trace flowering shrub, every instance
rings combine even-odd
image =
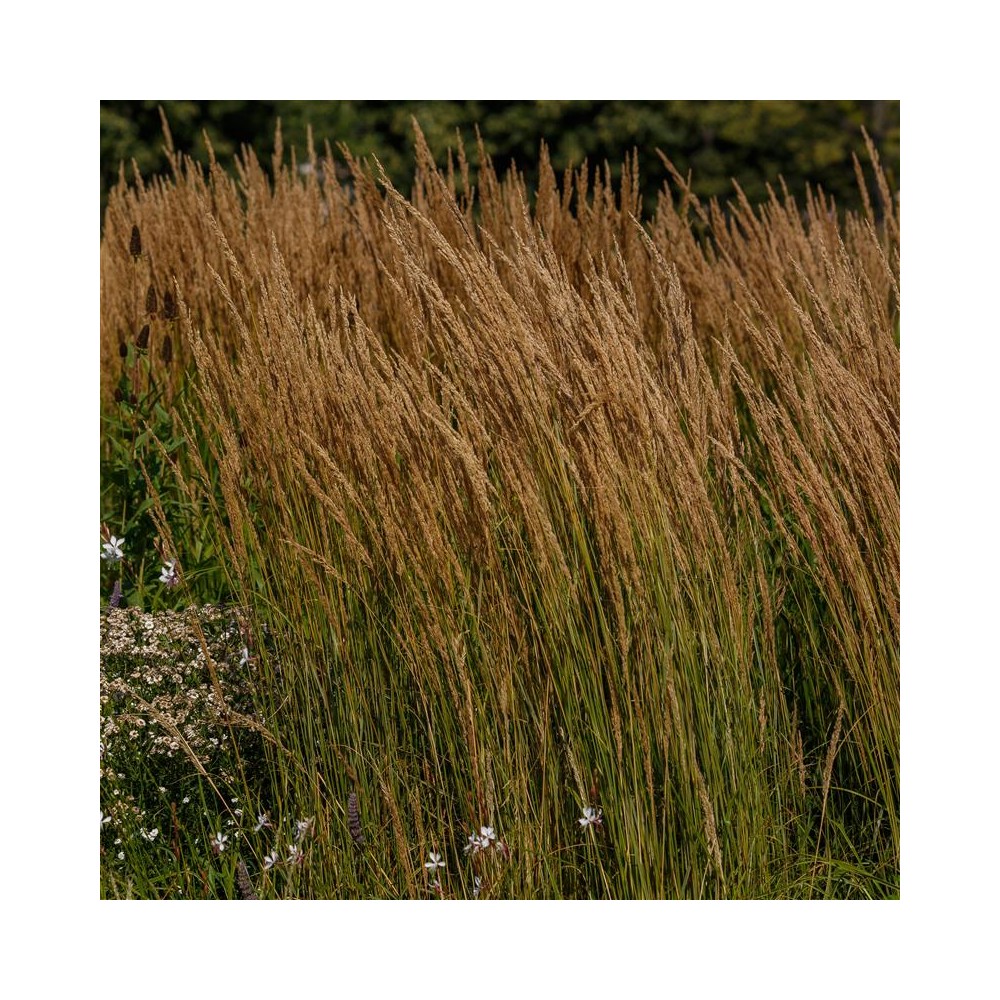
[[[253,714],[251,661],[239,658],[245,626],[236,613],[206,606],[197,612],[197,621],[210,643],[209,647],[226,705],[220,705],[217,691],[213,688],[204,651],[187,615],[169,611],[154,614],[133,609],[111,609],[101,619],[101,737],[107,759],[114,760],[121,754],[171,758],[182,757],[186,747],[206,765],[217,762],[230,734],[221,713]]]

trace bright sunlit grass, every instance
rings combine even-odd
[[[172,177],[118,187],[109,200],[102,245],[102,894],[114,898],[891,898],[899,891],[899,207],[874,160],[875,207],[845,218],[818,192],[799,205],[785,195],[763,206],[698,204],[680,178],[643,222],[633,163],[616,191],[599,175],[569,177],[562,191],[545,160],[537,193],[481,164],[478,190],[469,188],[463,152],[438,171],[418,131],[416,187],[406,198],[373,169],[352,162],[349,185],[317,159],[308,173],[282,166],[273,184],[250,155],[235,180],[176,155]]]

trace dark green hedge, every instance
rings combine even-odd
[[[792,193],[800,197],[808,180],[834,196],[841,208],[857,208],[859,203],[850,152],[867,161],[860,127],[869,130],[892,180],[899,184],[899,101],[678,101],[388,102],[110,101],[101,103],[102,207],[122,161],[135,160],[144,174],[165,170],[158,104],[166,112],[176,147],[205,160],[201,131],[206,130],[221,162],[228,164],[244,142],[254,147],[263,164],[269,166],[276,122],[280,116],[285,145],[305,156],[307,124],[311,124],[319,151],[324,140],[346,143],[357,157],[375,153],[401,191],[408,191],[413,169],[411,117],[416,117],[441,163],[460,132],[473,161],[476,124],[498,169],[515,160],[532,186],[540,141],[545,138],[556,170],[580,165],[586,156],[591,167],[607,160],[617,177],[624,154],[637,147],[648,211],[667,174],[656,152],[659,147],[683,173],[690,171],[698,195],[728,197],[735,177],[752,201],[766,197],[766,184],[783,176]]]

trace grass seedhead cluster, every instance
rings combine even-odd
[[[228,870],[228,894],[475,898],[884,897],[899,893],[899,212],[871,149],[880,208],[843,219],[822,192],[808,192],[802,207],[784,190],[756,209],[739,193],[727,207],[701,204],[676,172],[652,219],[643,220],[635,160],[614,189],[605,169],[555,176],[542,149],[540,188],[529,193],[516,171],[500,177],[480,147],[477,190],[462,149],[440,169],[416,128],[416,176],[409,196],[343,149],[352,180],[338,181],[332,153],[285,158],[278,133],[271,180],[248,149],[231,178],[214,159],[206,171],[170,147],[171,176],[122,182],[109,199],[102,243],[102,367],[107,403],[129,359],[144,294],[149,347],[182,449],[163,456],[176,506],[168,511],[148,478],[157,537],[184,569],[191,538],[214,555],[234,602],[246,611],[255,661],[250,705],[238,709],[265,733],[258,776],[234,774],[240,795],[316,821],[305,861],[295,854],[284,882],[248,855]]]

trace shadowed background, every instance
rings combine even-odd
[[[228,168],[242,143],[254,147],[265,166],[280,117],[285,148],[295,147],[300,161],[306,159],[307,127],[311,126],[318,153],[325,142],[346,144],[356,157],[376,156],[400,190],[409,191],[413,161],[412,117],[416,117],[439,164],[456,145],[456,129],[468,149],[474,151],[477,125],[485,147],[501,173],[515,160],[531,191],[536,187],[539,144],[544,138],[556,171],[579,167],[586,158],[591,168],[607,161],[617,183],[624,155],[637,148],[645,212],[651,213],[667,173],[655,150],[661,149],[682,173],[692,172],[692,189],[700,198],[728,197],[734,177],[752,202],[766,198],[766,183],[776,184],[780,175],[797,198],[804,194],[806,182],[821,186],[844,210],[861,208],[850,154],[865,160],[862,126],[875,141],[891,184],[898,187],[900,110],[899,101],[398,101],[102,101],[101,105],[101,218],[109,189],[117,178],[120,164],[134,161],[144,175],[167,171],[159,107],[163,107],[177,148],[207,164],[202,132],[208,135],[219,161]]]

